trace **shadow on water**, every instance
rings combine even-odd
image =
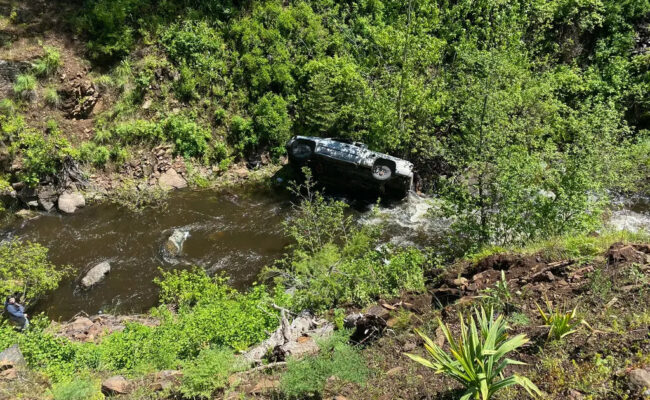
[[[62,283],[59,288],[37,304],[35,311],[44,311],[49,317],[66,319],[81,311],[91,314],[100,311],[138,312],[145,311],[157,303],[157,288],[153,281],[160,274],[159,267],[165,270],[201,266],[212,274],[222,271],[230,276],[235,287],[245,287],[254,281],[260,269],[281,255],[289,240],[282,233],[282,223],[289,209],[286,196],[264,191],[238,191],[223,192],[205,191],[182,191],[171,193],[166,210],[146,210],[139,215],[110,204],[105,204],[88,207],[72,215],[46,214],[32,221],[17,221],[4,230],[3,237],[17,237],[42,244],[50,249],[50,258],[54,263],[71,265],[75,271],[72,277]],[[89,290],[79,290],[78,283],[86,271],[102,261],[111,262],[111,271],[103,281]],[[188,230],[189,234],[178,257],[166,258],[163,249],[166,241],[174,229]]]

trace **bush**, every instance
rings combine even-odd
[[[58,266],[48,261],[48,249],[36,243],[12,240],[0,243],[0,295],[5,296],[15,293],[22,293],[23,302],[31,302],[39,298],[46,293],[57,288],[59,283],[70,271],[70,266]]]
[[[290,136],[291,122],[287,111],[288,103],[283,97],[272,93],[266,93],[254,107],[254,123],[255,129],[259,134],[263,142],[271,146],[271,153],[277,157],[284,153],[284,146]]]
[[[194,157],[203,155],[207,152],[211,138],[211,132],[198,124],[186,116],[178,115],[174,115],[167,118],[163,123],[163,128],[166,136],[174,143],[176,153],[180,154],[186,157]]]
[[[5,98],[1,100],[0,101],[0,114],[7,116],[10,116],[15,113],[16,108],[14,103],[11,99]]]
[[[113,203],[125,208],[133,212],[141,212],[149,208],[160,209],[165,209],[167,205],[167,191],[156,185],[150,187],[146,177],[140,181],[129,179],[124,180],[119,187],[115,189],[110,199]]]
[[[53,75],[62,65],[61,55],[57,49],[49,46],[45,46],[44,49],[45,55],[37,60],[34,66],[34,72],[37,76],[41,77],[45,77]]]
[[[97,145],[92,142],[83,142],[79,149],[79,159],[82,161],[89,162],[98,167],[104,166],[108,162],[110,158],[111,154],[110,150],[106,146]]]
[[[428,258],[420,251],[413,248],[400,249],[389,246],[378,247],[379,231],[377,227],[357,226],[346,213],[347,205],[340,201],[326,199],[321,193],[313,191],[313,184],[308,176],[307,182],[294,190],[300,195],[293,217],[285,223],[285,233],[294,240],[291,254],[265,273],[278,276],[277,280],[287,287],[295,287],[294,308],[324,310],[342,303],[352,303],[360,307],[379,297],[397,296],[403,290],[419,291],[424,289],[423,267]]]
[[[55,174],[59,169],[62,159],[74,152],[68,141],[62,135],[62,134],[55,124],[50,124],[49,130],[49,134],[45,135],[39,132],[28,129],[24,129],[18,133],[17,139],[12,143],[11,148],[12,153],[17,154],[22,158],[23,164],[23,168],[19,173],[19,178],[30,185],[36,185],[43,177]]]
[[[190,361],[184,363],[182,369],[184,373],[180,390],[183,395],[188,398],[212,398],[211,396],[216,390],[225,388],[228,383],[228,376],[236,369],[235,362],[235,358],[232,350],[226,349],[219,348],[215,349],[203,349],[196,358]]]
[[[17,76],[16,81],[13,87],[14,94],[21,99],[26,100],[32,100],[35,96],[35,90],[37,82],[35,76],[27,74],[22,74]]]
[[[344,331],[340,331],[332,337],[319,343],[320,351],[318,356],[308,357],[302,360],[289,359],[286,372],[281,379],[281,390],[289,399],[301,399],[322,395],[327,379],[333,376],[340,379],[342,383],[351,383],[364,384],[370,372],[358,350],[347,344],[349,333]]]

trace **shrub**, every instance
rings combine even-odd
[[[7,116],[10,116],[15,113],[16,108],[14,103],[11,99],[5,98],[1,100],[0,101],[0,114]]]
[[[379,232],[377,227],[357,226],[346,213],[347,205],[341,201],[329,200],[314,190],[309,176],[307,182],[294,190],[300,196],[293,217],[284,224],[285,231],[294,241],[292,254],[265,272],[270,275],[278,275],[277,280],[287,287],[295,287],[294,307],[322,310],[348,302],[362,306],[381,296],[397,296],[403,290],[419,291],[424,288],[423,266],[427,257],[419,250],[412,248],[399,249],[388,246],[377,247]]]
[[[33,75],[26,74],[22,74],[17,76],[16,81],[13,87],[14,94],[21,99],[26,100],[30,100],[34,98],[35,94],[35,90],[37,82],[36,79]]]
[[[39,298],[47,292],[57,288],[60,281],[67,275],[70,270],[69,266],[58,266],[48,261],[48,249],[37,243],[13,240],[0,243],[0,295],[4,296],[15,293],[22,293],[23,301],[30,302]]]
[[[97,145],[92,142],[84,142],[79,149],[79,157],[81,161],[89,162],[98,167],[105,165],[108,161],[111,155],[110,151],[106,146]]]
[[[186,116],[178,115],[174,115],[167,118],[163,123],[163,128],[166,136],[174,143],[176,153],[180,154],[186,157],[202,156],[208,150],[211,134],[209,130],[204,128]]]
[[[544,312],[540,306],[536,303],[537,308],[544,323],[544,325],[549,328],[548,339],[559,340],[577,331],[574,328],[578,325],[576,318],[577,307],[576,307],[569,311],[563,311],[559,308],[553,308],[552,303],[548,300],[546,300],[547,313]]]
[[[77,378],[71,381],[55,384],[50,392],[55,400],[100,400],[105,398],[101,391],[101,385],[99,380],[87,378]]]
[[[34,73],[38,76],[43,77],[50,76],[56,72],[62,65],[61,55],[57,49],[49,46],[45,46],[44,49],[45,55],[37,60],[34,66]]]
[[[43,177],[54,174],[58,171],[62,159],[74,152],[68,141],[62,135],[60,131],[55,124],[51,124],[48,129],[49,134],[45,135],[40,132],[28,129],[24,129],[18,133],[18,138],[11,144],[11,151],[20,155],[23,162],[23,169],[19,174],[20,179],[31,185],[37,184]]]
[[[344,331],[339,331],[334,336],[319,343],[320,351],[319,355],[299,360],[289,359],[287,366],[287,370],[281,379],[281,390],[289,399],[300,399],[322,395],[327,379],[333,376],[340,379],[342,383],[353,383],[364,384],[370,372],[358,350],[347,344],[349,333]]]
[[[227,386],[229,374],[236,369],[235,360],[232,350],[216,348],[218,349],[203,349],[196,358],[183,364],[183,377],[180,391],[186,398],[212,398],[211,396],[216,390],[221,389]]]
[[[528,378],[516,375],[505,378],[502,373],[508,365],[519,365],[523,363],[504,357],[510,352],[524,345],[529,341],[523,333],[507,340],[507,324],[501,315],[495,319],[492,311],[488,317],[483,307],[479,310],[475,310],[476,318],[470,317],[469,328],[465,323],[464,318],[460,315],[460,338],[454,340],[448,327],[439,319],[439,324],[450,347],[451,355],[447,354],[444,350],[425,335],[418,331],[425,342],[425,347],[433,361],[411,354],[405,354],[415,361],[440,373],[444,373],[459,382],[467,389],[460,400],[480,399],[490,400],[497,391],[510,386],[520,385],[530,394],[542,395],[539,390]]]
[[[148,185],[147,178],[142,179],[144,180],[139,181],[131,179],[124,180],[121,185],[117,187],[110,198],[112,202],[133,212],[141,212],[148,208],[165,209],[167,205],[167,191],[156,185],[152,186]]]
[[[287,111],[288,103],[283,97],[272,93],[266,93],[254,107],[254,120],[255,130],[259,133],[261,140],[271,146],[271,153],[275,156],[281,155],[284,151],[284,145],[290,137],[291,121]]]

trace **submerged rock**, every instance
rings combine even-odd
[[[110,272],[111,267],[109,262],[104,261],[91,269],[85,276],[81,281],[81,285],[86,288],[90,287],[102,280],[106,274]]]
[[[175,229],[172,234],[168,239],[165,245],[165,249],[169,255],[173,256],[177,256],[182,250],[183,245],[185,241],[189,236],[189,232],[177,229]]]
[[[62,212],[70,214],[75,212],[79,208],[85,207],[85,200],[82,194],[78,192],[65,192],[59,197],[58,202],[58,207]]]

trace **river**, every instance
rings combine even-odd
[[[3,239],[18,238],[40,243],[50,249],[50,260],[56,264],[72,266],[74,273],[60,284],[59,288],[37,303],[35,309],[53,319],[67,320],[79,312],[94,314],[98,312],[133,313],[145,312],[157,304],[158,288],[152,281],[160,275],[159,269],[167,270],[200,266],[212,274],[222,272],[230,276],[233,287],[244,288],[253,283],[261,269],[283,255],[290,241],[283,233],[282,224],[290,215],[291,203],[287,194],[260,188],[239,188],[225,191],[199,191],[183,190],[170,193],[166,209],[150,209],[138,214],[109,203],[99,204],[84,208],[71,215],[45,213],[33,220],[17,220],[4,227],[0,233]],[[411,193],[403,202],[377,207],[352,202],[350,211],[360,224],[383,223],[384,239],[395,244],[423,246],[448,239],[445,233],[448,221],[428,217],[427,213],[434,201]],[[650,200],[641,198],[617,201],[608,223],[615,229],[650,230]],[[103,261],[110,261],[111,271],[102,282],[87,290],[79,289],[79,281],[89,269]],[[190,233],[178,257],[169,257],[164,250],[164,244],[176,228]]]

